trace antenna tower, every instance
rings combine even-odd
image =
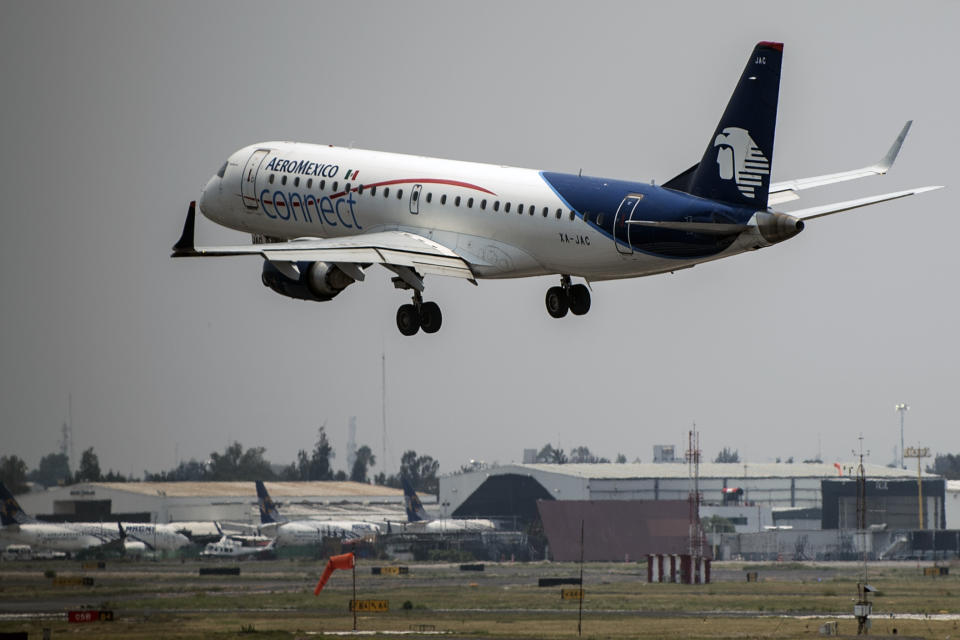
[[[701,454],[699,443],[699,435],[694,424],[688,435],[688,447],[686,453],[686,458],[688,462],[688,469],[690,489],[689,496],[689,553],[694,558],[700,558],[703,554],[703,535],[699,512],[701,500],[701,494],[699,490],[699,469]]]

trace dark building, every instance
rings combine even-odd
[[[916,480],[867,478],[866,483],[866,526],[883,525],[894,530],[917,529],[946,529],[945,500],[946,482],[941,478],[927,478],[922,479],[923,507],[923,527],[919,524],[918,495],[918,484]],[[854,477],[822,480],[823,505],[821,525],[823,529],[857,529],[857,482]]]

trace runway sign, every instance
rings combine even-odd
[[[349,604],[349,611],[368,612],[385,612],[389,611],[389,600],[351,600]]]
[[[575,589],[571,588],[565,588],[561,590],[561,598],[565,600],[578,600],[583,599],[583,590],[579,588]]]

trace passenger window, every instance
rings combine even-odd
[[[560,220],[562,215],[562,213],[561,209],[558,208],[556,211],[556,219]]]
[[[461,198],[460,196],[456,196],[454,203],[454,206],[458,207],[460,206]]]
[[[510,211],[511,204],[508,202],[506,204],[505,202],[504,209],[505,213],[509,213]]]
[[[483,199],[480,204],[480,206],[481,210],[485,210],[487,202],[487,200],[485,199]]]
[[[308,189],[312,188],[312,184],[313,184],[312,178],[309,178],[307,182],[307,187]]]
[[[273,184],[275,180],[275,176],[274,174],[270,174],[268,179],[268,183]]]
[[[384,190],[384,196],[386,199],[389,195],[389,187],[385,187]]]
[[[362,183],[358,188],[358,191],[361,195],[364,191],[364,186]]]
[[[348,193],[351,191],[351,183],[346,183],[345,186],[345,192]]]
[[[426,199],[427,204],[428,203],[431,203],[432,199],[432,192],[428,192]]]
[[[375,185],[370,187],[370,194],[371,196],[375,196],[376,194],[376,189],[377,187]]]
[[[281,179],[281,183],[282,185],[286,185],[287,181],[287,176],[283,175]]]
[[[495,201],[493,206],[493,210],[496,212],[499,211],[500,205],[500,201]]]
[[[524,206],[521,202],[521,204],[518,204],[518,214],[522,215],[524,210]]]
[[[474,200],[473,198],[469,198],[467,202],[467,206],[468,208],[472,208]]]
[[[335,180],[332,184],[332,190],[335,192],[339,191],[338,190],[338,182],[336,181]]]
[[[401,199],[402,197],[403,190],[402,189],[398,189],[397,195],[397,199]]]
[[[575,215],[574,211],[570,210],[569,213],[569,217],[570,221],[573,221],[575,219]]]
[[[603,225],[603,220],[604,218],[603,213],[599,213],[596,218],[596,223],[599,227]]]
[[[542,213],[543,217],[547,217],[548,215],[548,208],[546,207],[544,207]]]
[[[415,191],[414,191],[411,196],[413,201],[416,202],[419,200],[419,192]]]
[[[299,186],[300,180],[299,176],[294,179],[294,186]]]
[[[325,188],[325,180],[321,180],[319,184],[319,188],[322,192]]]

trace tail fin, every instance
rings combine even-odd
[[[427,515],[419,498],[407,478],[403,476],[401,477],[404,493],[405,506],[408,520],[408,522],[426,521],[430,519]]]
[[[33,523],[37,521],[25,513],[3,482],[0,482],[0,523],[4,526]]]
[[[690,174],[686,185],[667,185],[697,196],[760,210],[766,210],[772,163],[783,46],[782,43],[761,42],[756,45],[697,169]]]
[[[255,481],[258,498],[258,503],[260,515],[260,520],[261,524],[266,524],[283,522],[284,520],[280,515],[275,505],[265,487],[263,481]]]

